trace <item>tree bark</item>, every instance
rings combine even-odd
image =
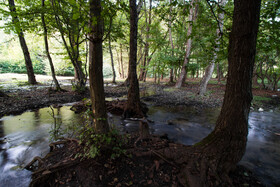
[[[140,100],[139,87],[139,83],[137,77],[137,72],[136,70],[137,66],[136,61],[137,63],[137,37],[138,19],[138,15],[137,11],[136,0],[129,0],[130,14],[130,42],[129,63],[129,73],[128,77],[129,83],[128,98],[125,110],[123,116],[125,118],[134,117],[138,117],[140,118],[144,116],[141,105]]]
[[[92,32],[90,35],[89,69],[90,85],[90,89],[94,122],[94,126],[97,133],[105,133],[109,132],[109,125],[107,119],[106,107],[105,102],[104,86],[103,75],[103,51],[102,47],[103,35],[103,22],[101,14],[102,9],[100,0],[90,0],[90,4],[91,28]]]
[[[69,20],[64,20],[63,24],[61,18],[60,20],[59,11],[62,11],[59,2],[55,1],[56,0],[51,0],[52,7],[54,10],[56,23],[62,39],[65,48],[73,66],[75,70],[75,80],[77,77],[78,81],[78,90],[82,90],[85,88],[86,82],[87,77],[85,75],[82,68],[82,63],[80,60],[79,48],[80,42],[79,44],[80,34],[81,28],[78,21],[75,21],[74,24],[70,24]],[[64,24],[68,25],[67,26],[67,31],[64,31]],[[67,43],[65,36],[66,34],[69,42]]]
[[[172,0],[169,1],[170,5],[170,9],[169,20],[168,26],[169,24],[169,39],[172,51],[171,54],[172,58],[174,55],[174,47],[172,35],[172,28],[171,30],[172,26],[172,4],[171,6]],[[170,73],[169,82],[172,83],[174,82],[174,77],[173,68],[170,68]]]
[[[122,76],[123,80],[125,77],[124,73],[123,60],[122,46],[122,44],[120,44],[120,56],[121,68]]]
[[[24,34],[21,27],[20,26],[19,20],[16,14],[16,9],[15,5],[14,0],[9,0],[9,7],[12,17],[12,21],[16,29],[16,32],[19,38],[20,43],[24,56],[25,62],[28,78],[28,82],[33,85],[37,84],[35,77],[33,68],[32,64],[32,60],[31,60],[29,52],[24,36]]]
[[[145,18],[146,26],[146,39],[144,51],[145,54],[143,63],[143,67],[141,67],[140,71],[139,80],[142,81],[146,81],[147,65],[148,67],[150,59],[149,54],[149,45],[150,33],[149,35],[150,30],[151,20],[151,16],[152,0],[149,0],[149,11],[147,15],[147,8],[145,0],[144,2],[145,10],[145,14],[146,20]]]
[[[192,38],[190,37],[192,32],[193,23],[194,23],[197,17],[198,7],[198,0],[192,0],[191,3],[191,5],[189,17],[189,24],[187,33],[187,37],[186,52],[183,65],[181,71],[180,75],[175,85],[176,88],[181,88],[183,83],[185,82],[187,75],[187,67],[189,63],[192,44]]]
[[[113,75],[112,83],[116,83],[116,75],[114,65],[113,55],[111,43],[111,35],[109,32],[109,39],[108,37],[109,41],[109,48],[111,59],[111,64]]]
[[[256,43],[259,21],[261,0],[235,0],[234,5],[234,11],[232,31],[230,36],[228,61],[229,65],[228,70],[228,76],[224,100],[220,115],[218,117],[214,131],[200,142],[194,146],[192,148],[191,152],[195,153],[193,158],[194,162],[188,162],[184,170],[186,175],[184,183],[190,186],[210,186],[207,183],[207,178],[214,177],[216,178],[218,182],[228,182],[228,185],[223,184],[220,186],[228,186],[230,182],[227,176],[230,170],[234,168],[241,159],[245,152],[248,132],[248,118],[252,97],[252,79],[256,48]],[[192,169],[197,169],[201,172],[191,173]]]
[[[57,79],[56,78],[55,71],[51,56],[50,55],[48,41],[48,36],[47,25],[46,27],[44,12],[42,12],[41,15],[41,19],[44,32],[44,38],[46,54],[49,61],[50,66],[51,70],[52,77],[56,87],[56,90],[61,90],[61,88],[59,84]],[[46,0],[42,0],[42,7],[44,10],[45,1]]]
[[[207,85],[209,81],[212,76],[214,70],[215,64],[215,63],[217,60],[217,54],[219,51],[220,40],[222,36],[223,28],[224,12],[221,12],[218,16],[218,27],[216,31],[217,34],[215,51],[214,54],[214,58],[211,64],[207,67],[205,71],[205,75],[204,75],[200,84],[199,91],[199,95],[203,95],[206,93]],[[224,7],[226,2],[226,0],[220,0],[222,1],[218,1],[219,8],[220,7]],[[220,77],[219,72],[217,72],[219,77]],[[219,78],[217,79],[220,80]],[[219,67],[219,64],[218,65]]]

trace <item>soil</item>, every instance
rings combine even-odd
[[[178,166],[171,160],[167,160],[155,151],[160,147],[167,147],[173,143],[165,137],[159,137],[151,136],[142,140],[141,135],[137,134],[130,134],[127,143],[120,148],[127,150],[127,154],[111,159],[112,151],[105,151],[99,156],[94,159],[86,159],[76,158],[76,154],[82,152],[82,148],[83,144],[79,144],[77,140],[62,140],[56,148],[45,157],[38,159],[32,165],[34,169],[31,186],[134,186],[181,186],[177,176],[180,171]],[[202,97],[197,95],[198,85],[191,82],[180,89],[174,89],[173,84],[162,84],[140,83],[141,100],[152,105],[168,106],[172,105],[193,106],[197,108],[212,107],[219,107],[222,103],[225,87],[224,85],[210,84],[206,95]],[[15,114],[19,114],[25,111],[53,105],[59,105],[79,101],[85,98],[89,98],[89,92],[79,93],[74,92],[68,87],[65,92],[55,92],[48,88],[43,88],[39,90],[23,90],[11,93],[5,93],[9,96],[0,97],[0,116]],[[234,186],[263,186],[251,171],[241,166],[237,166],[235,170],[229,174]],[[280,107],[280,92],[275,92],[264,90],[254,89],[252,94],[270,99],[252,104],[254,108],[264,107],[271,108]],[[106,97],[118,98],[126,96],[128,88],[120,84],[112,86],[107,83],[105,87],[105,93]],[[151,154],[141,154],[148,151]],[[114,106],[111,103],[110,107]],[[37,162],[38,167],[35,167]]]

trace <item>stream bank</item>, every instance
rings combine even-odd
[[[172,110],[172,106],[180,107],[189,106],[194,106],[194,112],[190,114],[200,113],[204,108],[221,106],[224,86],[210,85],[209,94],[204,97],[198,97],[196,94],[196,87],[195,85],[183,87],[182,89],[178,90],[173,89],[172,85],[156,85],[148,83],[149,84],[141,84],[140,89],[143,102],[144,101],[155,107],[160,106],[168,108]],[[111,185],[115,186],[119,184],[129,186],[133,186],[142,181],[145,185],[167,185],[167,186],[180,184],[176,180],[176,175],[177,171],[168,163],[157,156],[153,155],[149,157],[145,156],[142,158],[131,160],[125,157],[118,160],[118,164],[136,163],[129,166],[127,170],[123,169],[112,174],[119,174],[119,176],[115,175],[108,175],[112,177],[105,180],[106,185]],[[83,99],[89,97],[89,93],[79,94],[71,92],[69,88],[67,93],[52,93],[51,98],[48,94],[48,88],[43,88],[38,92],[30,90],[28,91],[25,90],[21,92],[8,93],[9,98],[2,98],[4,99],[0,106],[1,115],[16,114],[32,109],[39,108],[53,104],[58,104],[78,101]],[[233,181],[239,181],[237,185],[250,184],[253,186],[262,185],[254,178],[254,174],[246,169],[238,167],[238,171],[233,175],[237,177]],[[123,86],[117,86],[108,84],[105,88],[106,96],[114,98],[125,97],[127,92],[127,88]],[[128,172],[128,170],[143,171],[147,171],[142,180],[138,182],[134,173],[126,180],[119,182],[122,172]],[[64,186],[69,182],[69,177],[63,176],[58,172],[59,185]],[[121,166],[114,165],[101,171],[101,176],[109,172],[114,168]],[[156,170],[158,173],[154,175],[152,180],[150,176],[150,171],[159,166],[163,166],[161,171],[160,169]],[[261,102],[252,106],[257,109],[262,106],[272,107],[265,102]],[[49,164],[54,164],[63,161],[58,158],[53,157],[53,162]],[[72,182],[78,181],[72,173],[68,173],[72,180]],[[110,164],[116,162],[106,158],[104,161]],[[276,96],[275,102],[275,106],[280,106]],[[96,173],[96,179],[101,181],[99,173]],[[57,151],[63,155],[63,150],[58,149]],[[100,186],[104,186],[105,183],[99,183]],[[166,170],[171,171],[171,173],[166,173]],[[102,167],[107,163],[101,163]],[[163,183],[159,183],[160,180],[165,182]],[[64,145],[68,148],[68,143]],[[126,144],[128,147],[133,145]],[[94,160],[92,162],[94,163],[98,160]],[[163,175],[166,179],[162,178],[162,173]],[[94,164],[89,167],[93,168]],[[93,169],[87,168],[89,171]],[[174,121],[169,123],[171,124],[175,122]],[[163,142],[168,140],[162,140]],[[70,151],[76,151],[74,149]],[[71,143],[69,145],[71,148]],[[133,182],[133,177],[135,181]]]

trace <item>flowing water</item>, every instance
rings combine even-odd
[[[65,106],[58,109],[54,109],[54,115],[50,108],[44,108],[39,110],[27,112],[17,116],[11,116],[3,117],[0,121],[0,186],[28,186],[30,182],[31,172],[22,169],[24,165],[31,161],[33,157],[46,155],[49,150],[48,145],[51,137],[49,132],[53,132],[54,122],[56,125],[63,124],[64,129],[74,124],[80,124],[84,121],[81,115],[75,114],[70,110],[70,106]],[[279,145],[280,141],[280,121],[278,112],[256,112],[254,111],[250,113],[249,122],[249,133],[248,137],[247,150],[241,162],[240,163],[250,169],[268,186],[273,186],[280,183],[280,149]],[[219,108],[198,110],[194,108],[189,108],[177,106],[168,108],[158,107],[150,107],[148,118],[155,122],[149,124],[151,133],[160,135],[167,134],[170,139],[184,144],[191,145],[199,141],[213,130],[215,122],[219,113]],[[110,115],[110,122],[123,132],[138,131],[138,122],[131,120],[122,120],[117,116]]]

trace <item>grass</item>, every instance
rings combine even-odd
[[[253,100],[252,103],[253,105],[257,105],[262,106],[263,103],[266,102],[267,102],[271,100],[271,98],[259,96],[253,96]]]

